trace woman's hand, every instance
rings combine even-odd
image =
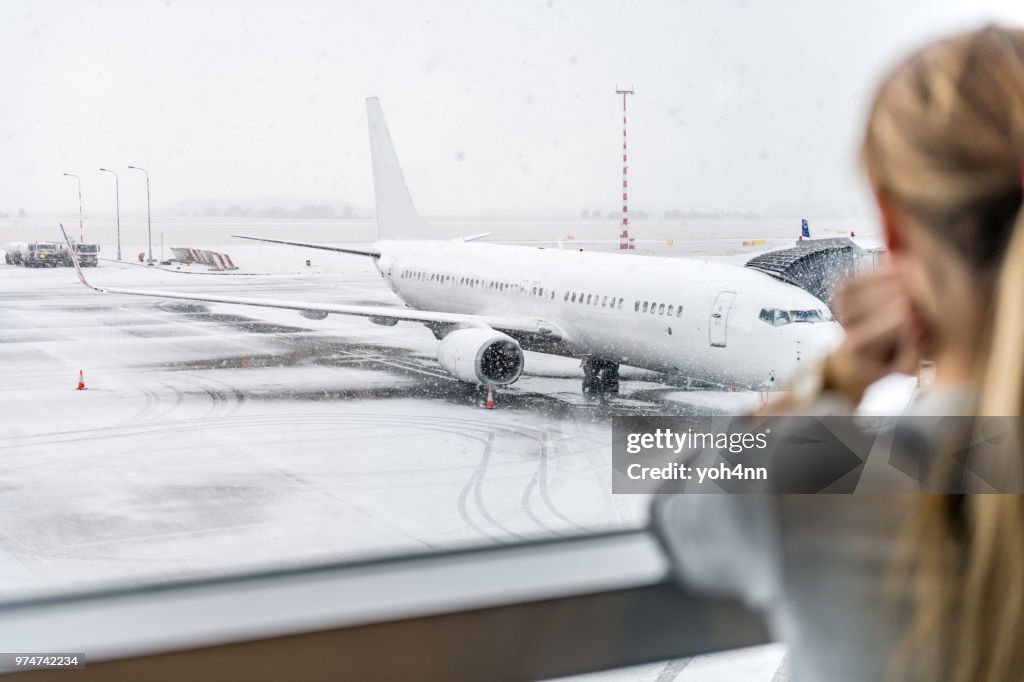
[[[893,265],[889,264],[871,274],[851,279],[842,286],[837,294],[836,313],[846,332],[845,340],[825,359],[823,389],[840,392],[855,403],[859,402],[868,386],[883,377],[896,372],[916,375],[920,362],[920,351],[925,332],[914,314],[898,273]]]

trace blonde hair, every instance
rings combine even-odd
[[[979,285],[993,288],[980,293],[979,298],[995,295],[995,320],[979,414],[1022,416],[1024,393],[1024,219],[1022,177],[1024,170],[1024,30],[990,26],[930,44],[897,67],[882,84],[872,106],[862,149],[862,159],[873,185],[893,202],[914,215],[960,253],[979,276]],[[1015,679],[1024,676],[1024,496],[979,494],[962,496],[923,495],[917,501],[903,547],[916,607],[906,649],[915,672],[930,679],[979,682]]]

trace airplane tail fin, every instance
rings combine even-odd
[[[378,239],[398,239],[427,238],[427,226],[415,209],[387,127],[383,112],[378,98],[373,97],[366,100],[378,230]]]

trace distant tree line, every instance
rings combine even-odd
[[[273,206],[265,208],[247,208],[233,204],[223,209],[211,204],[201,211],[192,211],[191,215],[211,217],[250,218],[292,219],[350,219],[362,217],[356,214],[351,206],[345,206],[340,215],[332,205],[325,204],[313,205],[304,205],[297,208],[286,208],[279,206]],[[177,215],[189,215],[188,211],[178,210]]]
[[[664,219],[669,220],[692,219],[721,218],[732,218],[751,219],[761,217],[757,214],[749,211],[742,212],[734,211],[704,211],[672,209],[664,212]]]
[[[581,218],[586,219],[616,219],[621,218],[622,214],[621,210],[610,210],[603,214],[601,210],[597,209],[592,211],[588,209],[584,209],[581,213]],[[641,210],[631,210],[628,214],[629,218],[646,219],[650,217],[648,212]]]
[[[673,209],[663,212],[662,219],[669,220],[728,218],[752,219],[759,218],[758,214],[752,212],[718,211],[704,211]],[[621,210],[611,210],[604,213],[600,210],[583,209],[580,215],[582,219],[619,219],[622,215]],[[652,217],[650,213],[642,210],[631,210],[628,214],[629,218],[646,219]]]

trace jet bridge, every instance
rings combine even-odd
[[[832,308],[835,285],[844,277],[874,264],[874,251],[865,250],[848,238],[839,238],[798,241],[795,247],[763,253],[749,260],[745,266],[806,290]]]

